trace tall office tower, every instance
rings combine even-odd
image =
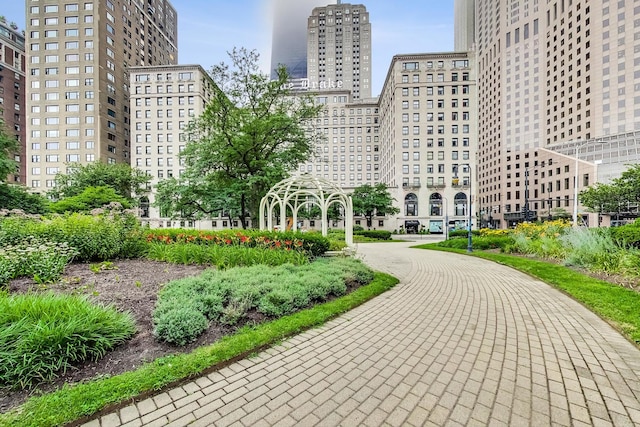
[[[26,157],[25,148],[25,125],[26,121],[25,108],[26,79],[25,70],[26,63],[25,48],[25,41],[23,33],[18,30],[18,26],[14,23],[7,24],[4,20],[0,20],[0,114],[9,135],[14,135],[19,142],[20,149],[15,154],[15,159],[18,163],[18,170],[7,177],[0,177],[0,181],[6,180],[11,183],[24,183],[26,178],[25,173],[25,161]]]
[[[463,52],[472,49],[474,40],[475,24],[474,11],[475,13],[475,0],[454,0],[454,19],[455,23],[454,38],[454,52]]]
[[[27,152],[29,166],[27,172],[28,185],[35,191],[44,191],[54,185],[55,174],[65,172],[67,163],[87,163],[97,161],[112,163],[130,163],[132,122],[129,107],[130,92],[128,67],[142,65],[175,64],[177,60],[177,13],[168,0],[71,0],[67,2],[50,0],[27,3],[27,50],[29,54],[27,114],[28,137]]]
[[[185,147],[186,142],[185,129],[189,121],[201,114],[213,93],[214,82],[200,65],[168,65],[162,66],[130,67],[131,111],[133,126],[132,166],[146,172],[151,178],[152,191],[148,199],[141,200],[141,219],[154,227],[163,226],[171,227],[171,219],[161,217],[160,212],[152,205],[155,200],[154,187],[159,180],[181,175],[185,167],[178,155]],[[203,228],[211,228],[210,224]]]
[[[307,37],[306,20],[314,7],[324,4],[326,0],[272,0],[273,25],[272,34],[271,65],[270,71],[272,80],[276,78],[275,71],[280,64],[285,66],[292,79],[302,79],[307,77]]]
[[[351,90],[353,100],[371,98],[371,25],[369,21],[369,14],[364,6],[360,4],[350,4],[338,2],[337,4],[314,8],[311,15],[308,19],[307,44],[307,76],[310,89],[314,90],[337,89]]]
[[[640,10],[631,2],[568,0],[476,0],[476,48],[478,57],[479,111],[479,164],[480,198],[483,206],[490,206],[496,226],[503,227],[525,220],[537,219],[553,209],[571,213],[575,200],[575,192],[598,180],[595,162],[614,163],[623,160],[618,156],[622,151],[617,146],[600,144],[602,137],[619,140],[629,132],[628,143],[636,147],[640,139],[634,132],[640,130],[640,110],[636,94],[639,89],[640,63],[635,59],[640,48],[640,40],[632,30],[640,19]],[[598,158],[588,154],[597,150],[601,153]]]
[[[475,213],[480,211],[474,196],[477,190],[474,186],[475,157],[477,128],[475,60],[470,52],[453,53],[431,53],[394,56],[380,98],[380,143],[379,166],[380,181],[388,185],[401,211],[398,215],[396,227],[418,231],[423,227],[435,233],[444,232],[446,226],[458,228],[466,227],[470,218],[469,201],[472,200],[473,223],[476,227]]]

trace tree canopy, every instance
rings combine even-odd
[[[640,164],[634,164],[624,171],[619,178],[614,179],[608,184],[597,183],[580,192],[579,197],[580,203],[595,212],[609,214],[627,212],[635,208],[636,214],[640,201]]]
[[[4,121],[0,117],[0,182],[4,182],[9,174],[16,172],[17,163],[14,159],[14,156],[19,148],[19,143],[17,139],[7,131]]]
[[[151,178],[142,171],[131,167],[126,164],[109,164],[97,162],[85,165],[77,164],[72,165],[68,174],[59,173],[55,179],[56,186],[48,193],[55,200],[59,200],[80,195],[89,187],[108,187],[113,189],[117,195],[125,199],[133,205],[137,205],[137,198],[148,193],[147,188]]]
[[[38,194],[30,194],[25,187],[21,185],[16,185],[4,183],[0,183],[0,209],[6,209],[10,210],[15,209],[19,209],[30,214],[44,214],[49,211],[48,207],[49,201],[44,197]]]
[[[189,124],[186,148],[181,154],[187,167],[179,178],[158,184],[155,204],[168,215],[196,218],[206,217],[221,211],[234,211],[246,228],[248,217],[257,217],[261,199],[273,185],[286,178],[302,162],[308,160],[313,148],[322,135],[314,130],[310,121],[318,116],[322,106],[316,106],[312,97],[304,94],[293,94],[287,85],[289,77],[284,67],[277,68],[277,80],[270,80],[268,75],[261,73],[258,66],[259,54],[240,48],[229,52],[231,66],[221,62],[209,71],[215,87],[203,113]]]
[[[379,183],[374,186],[369,184],[365,184],[354,189],[352,196],[354,214],[364,216],[367,221],[367,227],[371,227],[374,215],[383,216],[396,214],[401,211],[393,205],[393,199],[384,183]]]
[[[50,204],[50,210],[55,213],[74,212],[88,212],[96,208],[100,208],[113,202],[120,203],[123,208],[130,208],[131,204],[129,200],[117,194],[113,188],[105,186],[100,186],[96,187],[86,187],[80,194],[62,199],[56,202]]]

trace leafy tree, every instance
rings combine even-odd
[[[37,194],[32,194],[27,191],[26,188],[20,185],[13,185],[5,183],[0,183],[0,209],[19,209],[30,214],[44,214],[48,212],[48,200],[45,198]]]
[[[19,148],[19,141],[7,131],[4,121],[0,117],[0,181],[4,182],[9,174],[16,172],[17,162],[12,158]]]
[[[115,193],[136,206],[137,199],[148,192],[147,188],[151,178],[142,171],[131,167],[126,164],[109,164],[96,162],[85,165],[73,164],[68,174],[59,173],[55,178],[56,186],[49,194],[54,200],[58,200],[79,195],[90,187],[111,187]]]
[[[637,206],[640,202],[640,164],[629,165],[629,168],[623,172],[620,177],[612,181],[613,185],[618,187],[621,195],[621,201],[624,200],[625,210],[629,205],[633,205]]]
[[[158,188],[173,188],[173,194],[166,191],[159,192],[156,197],[156,205],[164,207],[171,216],[178,212],[195,216],[205,216],[222,209],[221,198],[236,210],[244,229],[248,226],[246,219],[250,216],[257,218],[260,200],[273,185],[285,178],[301,163],[308,159],[316,142],[323,136],[312,130],[310,123],[318,114],[323,106],[315,105],[311,95],[292,94],[287,83],[289,77],[284,67],[277,68],[277,80],[270,80],[268,76],[259,71],[258,63],[259,55],[254,51],[235,49],[229,53],[231,66],[222,63],[212,68],[210,74],[215,84],[212,96],[201,116],[191,122],[188,131],[188,142],[182,154],[186,164],[186,169],[179,179]],[[166,197],[173,198],[169,203]]]
[[[50,210],[55,213],[72,212],[87,212],[93,209],[102,207],[112,202],[118,202],[125,208],[131,208],[131,202],[127,199],[117,194],[113,188],[105,186],[97,187],[86,187],[80,194],[62,199],[50,205]]]
[[[397,214],[401,211],[393,205],[393,199],[384,183],[379,183],[374,186],[367,184],[355,188],[352,194],[353,206],[354,213],[365,217],[367,221],[367,227],[371,227],[372,221],[374,215],[384,216]]]
[[[579,199],[582,204],[594,212],[612,214],[617,214],[629,211],[629,206],[637,206],[640,202],[640,165],[636,164],[631,166],[622,173],[620,177],[612,180],[610,184],[603,184],[597,183],[580,192]]]
[[[612,184],[605,184],[597,183],[580,192],[579,199],[582,205],[597,213],[609,213],[618,212],[620,208],[621,195],[621,190],[619,186]]]
[[[231,189],[220,189],[213,185],[211,181],[201,176],[187,182],[172,177],[159,182],[156,187],[156,200],[155,205],[159,208],[161,217],[182,218],[197,218],[209,217],[222,213],[231,220],[240,215],[240,209],[237,198]]]

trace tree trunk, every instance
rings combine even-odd
[[[241,194],[241,206],[240,219],[243,230],[247,228],[246,217],[247,219],[246,204],[246,198],[245,194]]]

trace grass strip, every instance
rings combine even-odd
[[[540,280],[562,291],[581,303],[610,324],[628,339],[640,346],[640,293],[630,289],[585,275],[570,268],[560,265],[524,257],[495,253],[477,251],[469,254],[481,258],[493,261],[516,269]],[[429,249],[463,254],[467,254],[466,250],[438,247],[436,243],[414,246],[421,249]]]
[[[54,392],[32,398],[19,407],[5,414],[0,414],[0,426],[34,427],[58,426],[94,414],[109,405],[118,403],[152,391],[156,391],[177,381],[196,376],[212,366],[252,352],[260,348],[319,325],[356,307],[395,286],[398,280],[388,274],[376,273],[373,281],[349,294],[337,299],[278,319],[271,322],[251,327],[245,327],[234,334],[223,338],[212,345],[199,348],[190,353],[165,357],[144,365],[140,369],[112,377],[93,380],[86,383],[65,386]]]

